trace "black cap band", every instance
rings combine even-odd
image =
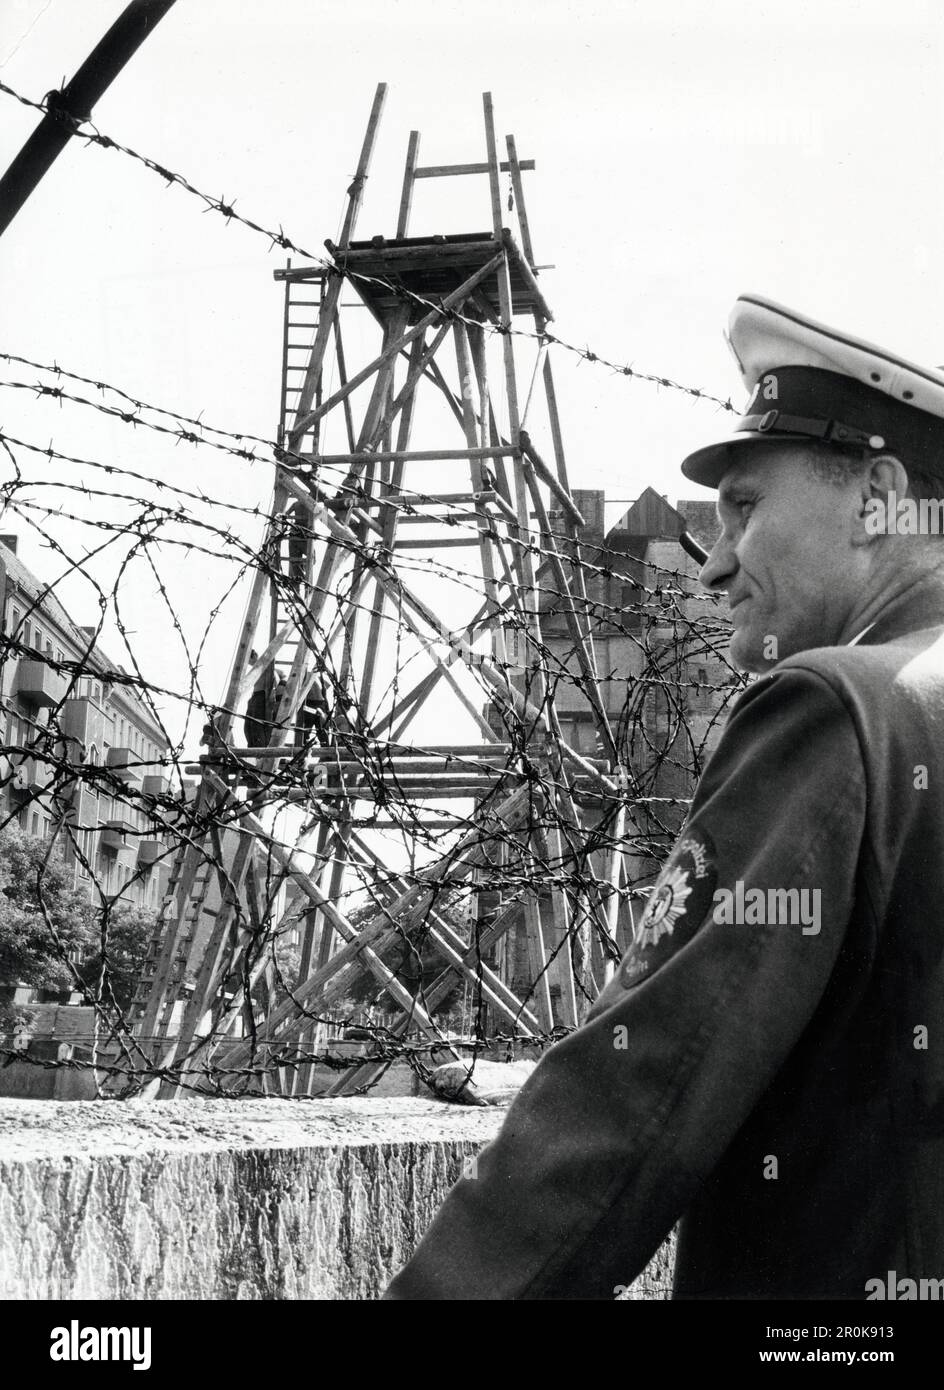
[[[811,367],[785,367],[765,372],[757,382],[746,414],[735,428],[738,433],[792,435],[843,445],[883,450],[900,457],[904,464],[944,478],[944,419],[910,405],[847,375]]]

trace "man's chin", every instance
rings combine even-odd
[[[763,674],[776,664],[776,660],[765,654],[765,647],[769,649],[769,638],[753,639],[749,631],[734,631],[729,647],[729,657],[739,671],[754,674]]]

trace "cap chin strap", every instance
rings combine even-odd
[[[755,414],[743,417],[735,427],[736,431],[747,431],[764,434],[771,432],[791,434],[827,442],[861,446],[877,450],[886,448],[886,440],[881,436],[835,420],[826,420],[787,414],[772,408],[763,414]]]

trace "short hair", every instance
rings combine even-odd
[[[863,471],[876,455],[873,450],[812,440],[809,444],[806,457],[810,473],[821,482],[838,486],[842,486]],[[936,476],[910,466],[908,460],[890,448],[887,453],[899,458],[908,476],[908,495],[916,501],[927,500],[944,501],[944,476]]]

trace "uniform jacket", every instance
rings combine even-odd
[[[681,1217],[674,1297],[866,1299],[869,1280],[944,1278],[944,597],[927,585],[890,604],[857,646],[812,649],[783,661],[741,695],[697,788],[686,825],[651,895],[633,945],[581,1028],[549,1050],[515,1100],[497,1137],[478,1157],[477,1175],[459,1181],[386,1297],[400,1299],[607,1299],[636,1276]]]

